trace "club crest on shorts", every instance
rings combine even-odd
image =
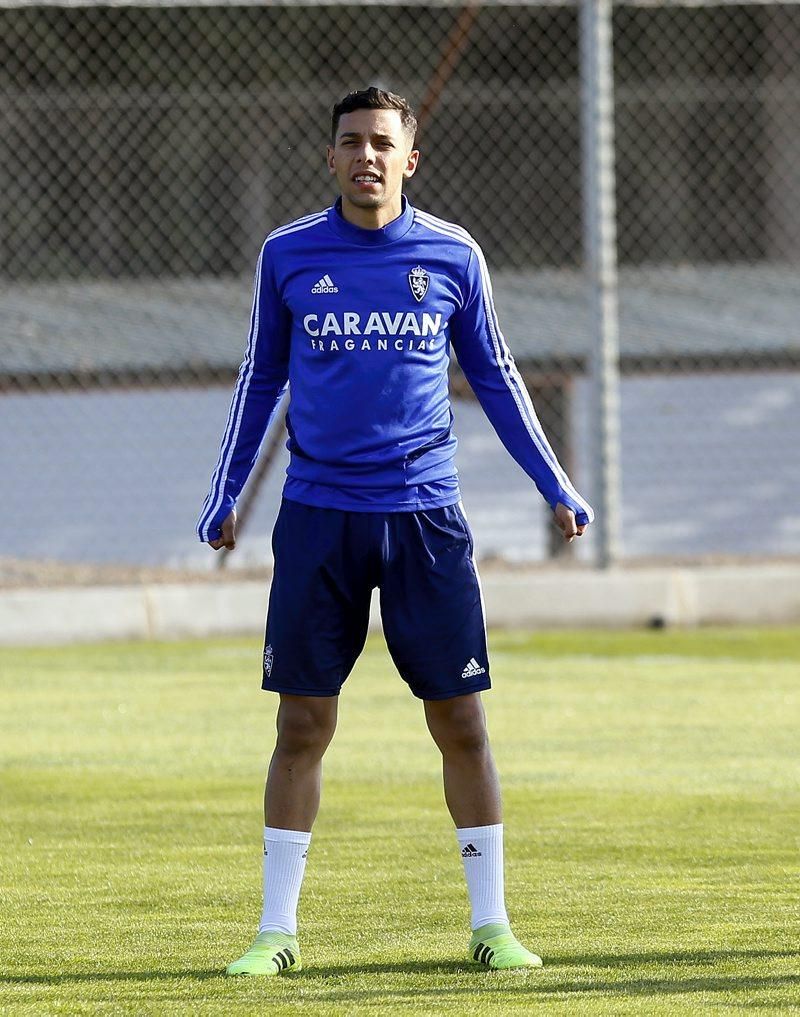
[[[264,674],[268,677],[270,676],[273,664],[273,649],[271,645],[269,645],[265,648],[264,657]]]
[[[412,294],[417,302],[421,302],[428,291],[430,279],[427,271],[418,265],[410,270],[408,274],[408,280]]]

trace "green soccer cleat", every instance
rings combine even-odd
[[[277,931],[266,931],[257,935],[253,944],[245,954],[225,968],[228,976],[275,976],[291,970],[300,971],[302,966],[297,938]]]
[[[503,970],[542,967],[542,959],[522,946],[510,930],[510,925],[503,923],[490,923],[473,931],[469,946],[470,961],[494,970]]]

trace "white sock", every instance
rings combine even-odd
[[[295,936],[297,929],[297,908],[311,836],[310,832],[286,830],[277,828],[264,827],[263,887],[263,909],[258,932],[278,931]]]
[[[485,826],[457,829],[456,834],[461,852],[471,906],[471,928],[474,930],[488,923],[508,923],[504,897],[503,841],[503,823]]]

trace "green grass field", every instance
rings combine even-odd
[[[424,729],[421,708],[394,673],[379,639],[371,642],[342,696],[340,727],[326,762],[325,789],[300,908],[305,971],[280,979],[225,980],[220,969],[250,943],[260,908],[261,791],[277,698],[259,691],[260,644],[253,640],[2,651],[0,658],[1,865],[0,1011],[5,1014],[459,1014],[668,1014],[786,1012],[800,1007],[800,629],[493,635],[494,691],[484,697],[505,792],[508,903],[518,936],[546,959],[542,972],[487,973],[465,964],[468,912],[458,852],[440,788],[438,756]]]

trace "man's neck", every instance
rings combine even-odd
[[[349,202],[344,196],[342,197],[341,212],[344,219],[348,222],[363,229],[374,230],[381,229],[402,215],[402,195],[398,194],[396,200],[379,207],[369,208],[361,208]]]

